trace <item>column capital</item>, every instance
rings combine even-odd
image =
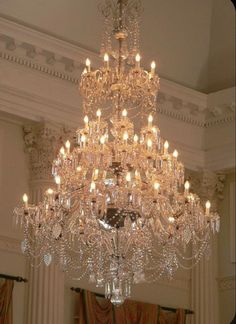
[[[40,181],[49,182],[53,180],[51,171],[52,169],[52,163],[56,156],[60,147],[66,140],[71,138],[71,131],[63,125],[50,122],[46,121],[41,121],[43,122],[25,124],[23,127],[23,134],[25,146],[25,151],[28,155],[30,178],[30,182],[36,182]]]
[[[223,195],[224,185],[226,176],[222,171],[216,172],[204,169],[201,169],[197,171],[194,171],[187,169],[185,178],[190,181],[192,190],[197,193],[204,203],[205,201],[210,200],[213,208],[217,210],[219,200],[223,200]]]

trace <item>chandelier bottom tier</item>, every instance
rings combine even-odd
[[[161,138],[159,128],[153,124],[153,119],[150,115],[146,126],[142,128],[139,136],[134,133],[134,126],[127,116],[127,112],[123,111],[120,117],[116,117],[108,122],[103,120],[100,113],[91,121],[85,116],[84,127],[76,132],[76,143],[72,145],[68,140],[54,161],[52,169],[55,180],[55,188],[50,188],[46,191],[43,202],[36,206],[29,204],[27,195],[23,196],[24,206],[15,209],[16,220],[23,227],[25,238],[22,244],[22,251],[31,258],[37,258],[40,264],[43,260],[47,266],[54,260],[61,266],[62,270],[77,278],[88,276],[89,282],[105,289],[105,295],[113,304],[118,305],[131,296],[131,288],[133,284],[154,281],[162,275],[172,276],[179,267],[189,268],[197,263],[209,244],[211,234],[219,230],[219,215],[210,211],[210,201],[206,202],[206,208],[202,207],[199,197],[190,192],[190,183],[184,180],[184,166],[178,159],[178,152],[169,153],[169,144]]]

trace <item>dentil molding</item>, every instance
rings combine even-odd
[[[76,87],[80,79],[80,75],[86,58],[90,56],[94,67],[98,66],[101,61],[99,54],[83,48],[78,45],[43,32],[16,22],[8,18],[0,16],[0,62],[12,65],[16,65],[34,72],[46,75],[51,79],[55,79],[64,82],[70,83],[72,87]],[[191,124],[199,127],[208,128],[212,126],[224,124],[233,121],[235,117],[235,104],[232,102],[226,102],[216,106],[208,106],[207,101],[207,95],[182,86],[161,78],[161,89],[158,98],[157,110],[159,114]]]

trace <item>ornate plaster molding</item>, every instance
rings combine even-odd
[[[226,276],[228,277],[219,278],[218,281],[220,291],[231,290],[235,290],[236,286],[236,277],[234,276]]]
[[[212,205],[212,208],[217,209],[218,203],[218,201],[223,199],[223,193],[226,176],[223,172],[215,172],[208,170],[203,169],[201,170],[195,171],[187,169],[186,170],[186,174],[185,178],[189,180],[192,188],[194,192],[196,192],[202,200],[203,201],[210,200]]]
[[[100,60],[99,55],[93,51],[85,49],[78,45],[43,32],[21,24],[0,16],[0,58],[3,62],[12,63],[35,72],[42,73],[52,78],[76,85],[79,83],[80,75],[86,57],[90,57],[95,67],[99,64]],[[206,128],[231,122],[235,119],[235,104],[231,101],[218,106],[208,107],[207,102],[207,95],[166,80],[162,78],[161,91],[158,98],[157,110],[159,114],[188,123],[197,127]]]

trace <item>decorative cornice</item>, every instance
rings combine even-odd
[[[234,276],[226,276],[228,277],[219,278],[218,281],[219,288],[221,291],[228,290],[235,290],[236,286],[236,277]]]
[[[17,65],[30,70],[44,74],[52,78],[76,85],[79,83],[82,67],[86,58],[90,57],[95,67],[99,65],[100,59],[98,53],[85,49],[79,45],[59,38],[25,25],[20,24],[16,22],[0,16],[0,60]],[[199,92],[182,86],[168,80],[162,79],[161,86],[161,91],[159,94],[157,108],[158,113],[177,120],[202,128],[206,128],[231,122],[235,119],[235,103],[225,103],[219,106],[208,107],[207,102],[207,95],[203,94]]]
[[[20,254],[21,252],[20,247],[20,243],[21,241],[17,239],[4,236],[0,236],[0,250],[4,251],[9,252]]]

